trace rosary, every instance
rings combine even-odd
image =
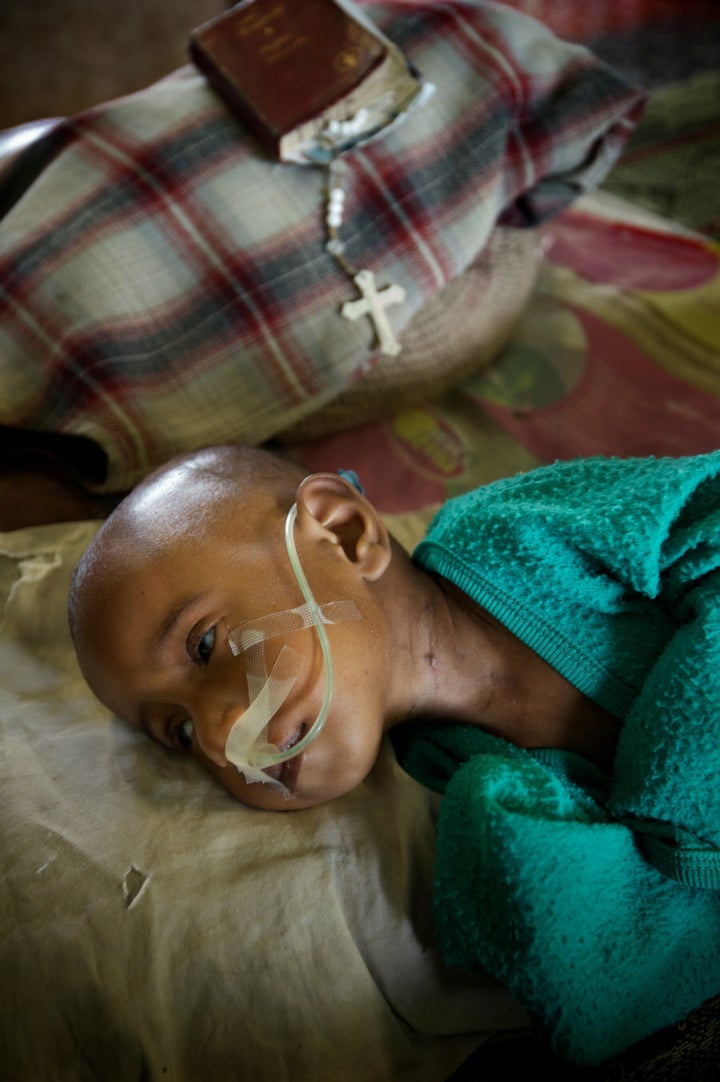
[[[394,334],[386,313],[386,308],[404,302],[407,293],[400,285],[392,284],[381,289],[377,288],[373,272],[366,269],[357,270],[350,265],[345,257],[345,246],[339,234],[343,221],[345,196],[344,181],[346,166],[341,157],[333,157],[328,165],[326,196],[326,221],[327,239],[326,248],[346,274],[353,280],[361,295],[358,299],[345,302],[340,309],[343,317],[354,322],[365,316],[371,318],[378,339],[380,351],[385,355],[395,356],[400,352],[401,346]]]

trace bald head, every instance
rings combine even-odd
[[[264,450],[231,445],[208,448],[177,458],[148,476],[119,505],[95,535],[75,570],[70,591],[68,611],[71,632],[77,645],[79,625],[95,591],[118,576],[131,560],[157,558],[170,545],[182,538],[185,543],[200,539],[208,529],[232,522],[239,534],[250,534],[257,539],[277,537],[276,521],[287,513],[306,471]]]

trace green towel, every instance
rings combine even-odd
[[[425,727],[400,759],[416,778],[439,789],[442,771],[457,753],[471,756],[447,781],[438,827],[435,899],[436,930],[446,964],[468,970],[487,969],[503,981],[549,1033],[557,1053],[580,1064],[598,1063],[681,1017],[719,990],[718,951],[720,944],[720,906],[716,892],[684,887],[666,878],[640,855],[632,829],[612,821],[599,800],[523,751],[472,728]]]
[[[504,481],[451,501],[439,514],[414,556],[421,566],[445,576],[492,613],[583,692],[625,721],[611,778],[604,779],[577,755],[537,756],[469,727],[421,728],[405,742],[405,766],[421,780],[445,793],[439,821],[435,903],[438,935],[447,964],[492,970],[548,1029],[559,1052],[579,1063],[597,1063],[683,1015],[720,990],[720,891],[677,883],[648,859],[654,835],[665,836],[671,857],[677,844],[704,851],[720,845],[720,452],[694,458],[586,460],[560,464]]]

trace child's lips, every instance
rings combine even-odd
[[[305,734],[306,727],[304,723],[301,723],[295,732],[278,746],[280,750],[284,752],[295,746]]]
[[[275,780],[281,781],[288,789],[295,782],[300,766],[302,754],[265,768],[263,772]],[[285,752],[297,744],[305,734],[306,727],[303,722],[294,733],[277,745],[278,750]]]

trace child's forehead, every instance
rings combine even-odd
[[[179,524],[189,522],[185,516],[221,512],[224,507],[241,499],[236,487],[230,480],[205,471],[200,471],[181,466],[155,477],[134,491],[121,506],[122,513],[121,520],[131,524],[136,523],[167,532],[177,529]],[[257,486],[252,486],[252,491],[248,492],[248,502],[251,506],[260,495],[254,495]]]
[[[209,502],[183,495],[170,505],[146,505],[124,517],[109,532],[101,554],[101,562],[106,572],[99,577],[110,583],[120,580],[129,588],[149,575],[171,580],[179,576],[194,581],[213,576],[232,575],[235,580],[261,581],[269,588],[284,577],[287,558],[284,545],[282,516],[272,511],[251,513],[244,502],[238,503],[229,493],[227,498]]]
[[[270,486],[264,482],[240,487],[229,479],[194,470],[176,469],[132,493],[119,510],[115,535],[120,545],[134,546],[140,536],[162,548],[185,544],[189,537],[193,540],[221,538],[231,529],[237,536],[262,534],[274,518],[279,518]]]

